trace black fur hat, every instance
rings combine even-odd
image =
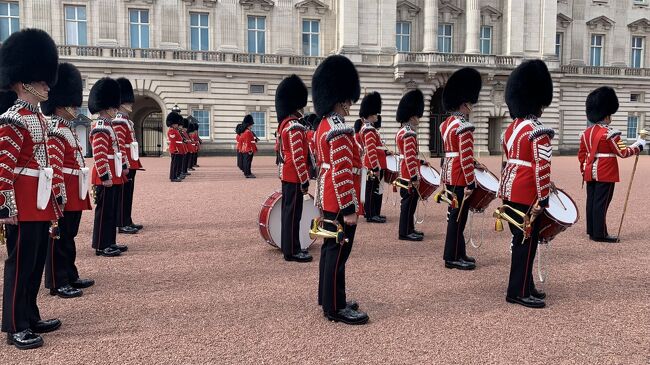
[[[166,119],[166,123],[167,127],[171,127],[174,123],[179,125],[183,124],[183,117],[179,114],[175,112],[171,111],[167,116]]]
[[[0,90],[0,113],[4,113],[5,112],[11,107],[15,104],[15,102],[18,98],[16,93],[14,91],[10,90]]]
[[[312,80],[312,97],[316,113],[321,117],[332,111],[337,103],[344,102],[349,100],[356,104],[360,95],[360,82],[358,73],[352,62],[344,56],[338,55],[334,55],[328,57],[319,65],[314,73]]]
[[[183,118],[182,121],[182,127],[185,128],[189,128],[189,122],[187,118]]]
[[[254,124],[254,120],[252,116],[252,115],[249,114],[245,116],[242,123],[245,128],[246,128],[249,126]]]
[[[82,77],[79,70],[73,65],[69,63],[61,63],[58,68],[58,73],[57,82],[50,90],[48,100],[40,103],[42,113],[49,116],[54,114],[56,107],[81,107],[83,96],[83,84]]]
[[[363,118],[367,118],[372,115],[377,115],[381,113],[382,106],[382,102],[381,95],[376,91],[371,93],[364,96],[361,103],[360,107],[359,116]]]
[[[509,109],[512,118],[524,118],[530,115],[540,116],[542,107],[546,107],[551,104],[553,96],[553,84],[551,76],[545,63],[540,60],[530,60],[524,62],[515,69],[508,78],[505,94],[505,99]]]
[[[361,129],[362,125],[363,124],[361,119],[357,119],[354,124],[354,129],[355,133],[359,133]]]
[[[424,98],[423,94],[419,89],[415,89],[410,91],[403,96],[400,101],[398,106],[396,118],[399,123],[404,123],[408,122],[411,117],[416,116],[419,118],[423,116],[424,110]]]
[[[303,108],[307,105],[308,91],[304,83],[299,76],[293,74],[281,81],[277,88],[275,96],[275,105],[278,122],[280,122],[296,111]]]
[[[239,123],[241,124],[237,124],[236,128],[235,126],[235,131],[237,135],[238,135],[244,132],[245,128],[243,124],[244,123]]]
[[[467,67],[458,70],[451,75],[444,88],[442,97],[444,109],[449,112],[458,110],[462,104],[467,103],[476,104],[482,85],[482,80],[479,72],[473,68]]]
[[[382,120],[381,115],[379,115],[377,117],[377,121],[374,123],[374,127],[377,129],[381,128],[381,124]]]
[[[130,103],[134,103],[135,99],[134,95],[134,91],[131,82],[126,78],[122,77],[117,79],[117,83],[118,82],[120,86],[121,104]]]
[[[0,48],[0,88],[7,89],[13,84],[18,82],[29,83],[37,81],[44,81],[51,87],[56,83],[58,63],[58,52],[55,43],[46,31],[38,29],[24,29],[10,35]]]
[[[603,121],[606,117],[614,114],[618,111],[619,103],[615,90],[610,87],[604,86],[592,91],[588,96],[586,100],[586,111],[587,119],[592,123],[597,123]]]
[[[88,100],[88,106],[89,110],[92,114],[96,114],[101,111],[111,108],[120,108],[120,88],[119,84],[116,80],[106,77],[96,80],[95,84],[91,88]]]
[[[317,115],[314,113],[307,113],[309,114],[305,114],[301,119],[301,123],[306,127],[309,129],[312,129],[315,121],[317,119]]]

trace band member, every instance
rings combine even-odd
[[[498,196],[502,199],[504,204],[528,215],[532,223],[532,227],[523,229],[530,232],[529,237],[517,226],[510,223],[512,255],[511,267],[506,298],[507,302],[514,303],[533,308],[541,308],[545,306],[544,298],[546,294],[535,289],[532,270],[539,238],[539,220],[534,219],[548,204],[551,185],[551,165],[553,129],[547,127],[539,120],[545,108],[553,101],[553,83],[546,64],[540,60],[531,60],[523,63],[514,70],[507,81],[505,97],[513,121],[507,128],[503,135],[502,146],[504,154],[507,160],[502,171]],[[522,225],[525,219],[512,213],[511,217]]]
[[[235,130],[236,136],[236,144],[237,164],[238,168],[244,173],[243,160],[244,159],[242,149],[241,134],[245,131],[243,123],[241,123],[236,126]]]
[[[358,201],[357,212],[358,216],[364,216],[364,205],[361,199],[361,193],[365,195],[362,190],[361,178],[365,179],[367,177],[362,177],[363,171],[363,159],[364,149],[362,143],[363,136],[361,134],[363,123],[361,119],[357,119],[354,124],[354,143],[353,148],[357,151],[354,151],[352,164],[354,179],[354,188],[358,196]]]
[[[419,199],[419,194],[417,189],[420,179],[420,166],[421,162],[418,156],[418,145],[416,132],[419,121],[423,114],[424,110],[424,98],[422,92],[418,88],[405,94],[400,101],[397,112],[397,121],[401,124],[401,128],[396,135],[396,143],[400,156],[400,172],[399,179],[402,185],[408,188],[400,187],[401,202],[399,230],[399,239],[410,241],[422,241],[424,236],[422,232],[415,230],[414,221],[414,217],[417,207]]]
[[[182,137],[179,131],[179,127],[183,122],[183,118],[179,113],[172,111],[166,116],[166,124],[168,128],[167,135],[169,146],[169,152],[171,156],[170,171],[170,182],[182,182],[181,174],[182,162]]]
[[[304,108],[307,103],[308,91],[302,80],[294,74],[281,81],[276,91],[275,100],[275,105],[279,123],[277,144],[279,163],[279,173],[282,185],[282,211],[281,248],[286,261],[308,262],[312,261],[312,256],[301,250],[300,234],[300,223],[303,207],[303,195],[308,194],[309,182],[309,176],[307,168],[308,152],[308,146],[306,138],[306,128],[300,121]]]
[[[197,119],[192,116],[189,116],[188,119],[190,122],[191,130],[189,134],[193,142],[194,146],[194,151],[190,165],[190,170],[195,170],[195,167],[199,167],[198,162],[198,153],[200,149],[202,142],[199,136],[199,124]]]
[[[179,126],[178,130],[181,136],[181,142],[180,149],[181,153],[180,166],[180,178],[183,179],[192,174],[188,170],[188,158],[191,151],[191,142],[187,130],[189,126],[189,122],[186,117],[182,117],[182,122]]]
[[[48,241],[54,238],[56,232],[50,232],[51,223],[56,221],[60,215],[59,206],[63,191],[59,191],[59,203],[55,194],[55,189],[39,189],[39,182],[52,178],[55,167],[48,154],[48,122],[38,109],[38,103],[48,99],[48,93],[57,78],[58,57],[56,45],[45,31],[34,29],[24,29],[14,33],[4,41],[0,49],[0,96],[2,112],[0,116],[0,165],[0,194],[2,198],[0,208],[0,223],[5,225],[7,256],[4,266],[2,331],[7,333],[7,343],[21,349],[29,349],[42,346],[44,342],[39,334],[54,331],[62,325],[59,319],[41,320],[37,301],[37,297],[46,260]]]
[[[445,156],[442,168],[442,182],[446,185],[446,189],[456,197],[458,206],[449,205],[448,210],[447,228],[444,255],[445,267],[472,271],[475,267],[475,259],[466,255],[466,244],[464,233],[470,207],[462,202],[471,195],[475,185],[474,169],[475,161],[473,153],[474,143],[473,132],[475,128],[468,120],[473,108],[473,105],[477,103],[482,84],[480,73],[472,68],[462,68],[451,75],[443,91],[443,107],[451,114],[440,126],[440,132],[444,146]]]
[[[124,182],[121,186],[121,191],[118,198],[118,233],[132,234],[136,233],[143,227],[133,223],[132,216],[132,209],[135,177],[137,170],[142,167],[139,161],[138,145],[136,140],[132,121],[129,118],[135,100],[132,86],[129,80],[125,78],[118,78],[117,81],[120,86],[121,104],[117,115],[113,122],[116,133],[118,137],[118,141],[122,142],[122,152],[126,157],[127,161],[128,171]]]
[[[580,144],[578,157],[583,178],[587,185],[587,200],[586,204],[587,232],[591,240],[599,242],[617,242],[619,238],[608,235],[606,221],[607,211],[613,195],[615,183],[619,181],[619,174],[617,157],[626,158],[640,153],[645,146],[646,141],[640,137],[628,148],[621,139],[621,132],[609,126],[612,120],[612,115],[618,111],[619,103],[615,91],[609,87],[600,87],[589,94],[586,101],[586,112],[588,120],[594,124],[583,132],[580,137]]]
[[[254,124],[254,120],[251,114],[246,115],[243,122],[244,130],[241,135],[242,150],[243,158],[243,162],[244,174],[246,178],[255,178],[256,176],[251,172],[251,168],[254,155],[257,151],[257,138],[251,129]]]
[[[319,120],[315,113],[310,113],[303,118],[304,123],[307,129],[306,133],[306,137],[308,145],[308,155],[309,175],[311,180],[317,179],[318,169],[316,160],[315,145],[314,137],[316,126],[317,128],[316,121]]]
[[[90,90],[88,105],[89,111],[93,114],[97,114],[98,118],[94,121],[90,133],[94,162],[92,170],[92,177],[95,194],[95,215],[92,244],[97,256],[114,257],[128,250],[127,246],[117,245],[116,240],[119,193],[127,173],[127,158],[123,153],[113,126],[113,122],[120,107],[120,87],[118,81],[105,77],[96,82]]]
[[[377,121],[373,124],[376,130],[379,137],[379,146],[377,147],[378,153],[378,158],[381,170],[380,175],[380,182],[378,185],[377,195],[373,201],[373,214],[378,217],[385,221],[387,216],[382,215],[381,212],[383,201],[383,191],[384,187],[381,183],[387,168],[387,156],[392,154],[387,147],[382,137],[380,132],[382,119],[381,115],[377,115]]]
[[[385,158],[385,152],[379,149],[382,145],[380,136],[374,125],[378,120],[382,105],[381,96],[378,92],[374,92],[365,96],[362,101],[360,107],[359,115],[362,119],[363,125],[360,132],[360,140],[364,150],[363,156],[363,165],[368,171],[365,194],[364,213],[367,222],[378,223],[385,223],[386,219],[379,216],[379,207],[381,199],[380,189],[381,179],[381,167],[380,158],[383,153]]]
[[[351,251],[354,240],[358,217],[356,213],[359,205],[359,196],[354,186],[355,172],[352,166],[355,152],[353,130],[345,121],[344,117],[348,115],[351,105],[360,97],[360,85],[358,73],[351,61],[343,56],[337,55],[328,57],[317,67],[312,80],[312,93],[316,113],[322,118],[315,133],[317,157],[320,166],[317,194],[317,203],[322,212],[324,219],[334,222],[325,224],[325,229],[335,232],[340,225],[346,240],[339,241],[335,238],[326,238],[322,246],[319,270],[319,291],[318,300],[327,318],[334,321],[341,321],[348,324],[365,324],[368,320],[368,314],[359,311],[357,302],[346,302],[345,281],[345,265]]]

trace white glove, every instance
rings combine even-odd
[[[640,146],[645,149],[646,143],[647,143],[645,139],[639,137],[636,141],[636,144]]]

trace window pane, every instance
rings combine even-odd
[[[255,29],[255,18],[251,16],[249,16],[248,19],[248,29]]]
[[[139,48],[139,39],[138,26],[134,24],[131,24],[130,29],[131,48]]]
[[[320,22],[318,21],[312,21],[311,27],[312,32],[318,33],[320,28],[319,26]]]
[[[258,32],[257,41],[257,53],[263,54],[264,52],[265,54],[265,32]]]
[[[75,8],[71,6],[66,6],[65,9],[65,15],[66,19],[76,19],[75,10]]]
[[[252,128],[253,134],[254,132],[256,136],[260,138],[264,138],[266,137],[265,130],[266,132],[265,123],[265,113],[263,112],[252,112],[251,115],[252,116],[254,120],[254,124]]]
[[[77,7],[77,19],[82,20],[86,20],[86,8],[83,6],[79,6],[81,7]]]
[[[86,22],[79,22],[78,29],[78,45],[86,46],[88,44],[87,41],[87,26]]]
[[[305,32],[309,32],[310,30],[310,25],[309,21],[303,21],[302,31]]]
[[[137,11],[133,10],[130,10],[129,12],[130,18],[130,22],[133,23],[137,23],[138,21],[138,15]]]
[[[199,36],[198,32],[199,34],[198,28],[191,28],[191,34],[190,38],[191,46],[191,50],[198,50],[199,48],[198,40]]]
[[[142,26],[141,29],[141,48],[149,48],[149,26]]]
[[[255,51],[255,43],[256,45],[255,38],[255,32],[253,31],[248,31],[248,52],[250,53],[254,53]]]
[[[142,10],[144,11],[140,11],[140,22],[143,23],[149,23],[148,16],[148,11]]]
[[[9,10],[10,15],[15,16],[19,16],[19,4],[17,3],[10,3],[10,12]]]
[[[265,29],[265,17],[258,17],[258,29]]]
[[[319,56],[319,36],[317,35],[312,35],[311,44],[311,56]]]
[[[7,3],[0,3],[0,16],[7,16],[9,11],[9,7]]]
[[[77,31],[76,24],[77,23],[68,21],[67,20],[65,30],[66,28],[66,44],[72,45],[76,45],[78,44]]]
[[[11,27],[10,31],[13,32],[15,32],[19,30],[19,19],[17,18],[12,18],[11,21]]]
[[[309,34],[303,34],[302,37],[302,43],[303,51],[303,55],[308,56],[310,55],[310,51],[309,42],[310,37]]]
[[[198,26],[198,14],[190,14],[190,26]]]

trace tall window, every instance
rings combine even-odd
[[[65,42],[69,45],[87,45],[87,29],[86,6],[64,6],[65,18]]]
[[[563,33],[561,33],[557,32],[555,38],[555,54],[559,60],[562,60],[562,51],[563,37]]]
[[[481,27],[480,36],[480,48],[481,54],[492,54],[492,34],[493,28],[490,26],[483,26]]]
[[[265,17],[255,16],[248,16],[248,52],[261,54],[265,53]]]
[[[252,116],[254,121],[254,125],[252,126],[252,130],[258,138],[266,138],[266,113],[264,112],[252,112],[251,115]]]
[[[320,20],[303,20],[302,36],[302,40],[303,56],[320,56]]]
[[[148,10],[139,10],[133,9],[129,10],[130,28],[130,38],[131,48],[149,48],[149,14]]]
[[[396,22],[396,47],[398,52],[411,52],[411,22]]]
[[[207,51],[209,47],[209,20],[208,18],[209,14],[203,13],[190,13],[190,40],[191,50],[196,50]]]
[[[591,35],[590,56],[590,66],[603,66],[603,53],[604,39],[604,35],[595,34]]]
[[[637,136],[638,123],[639,117],[637,116],[628,116],[627,127],[627,138],[636,138]]]
[[[0,42],[4,42],[12,33],[19,30],[19,2],[0,2]]]
[[[200,137],[206,138],[210,138],[210,119],[208,110],[200,109],[192,109],[192,116],[198,120],[199,127],[198,132]]]
[[[451,53],[453,50],[452,46],[453,34],[453,24],[439,24],[438,29],[438,52],[445,53]]]
[[[632,41],[631,66],[633,68],[640,68],[644,67],[644,38],[636,36],[632,37]]]

